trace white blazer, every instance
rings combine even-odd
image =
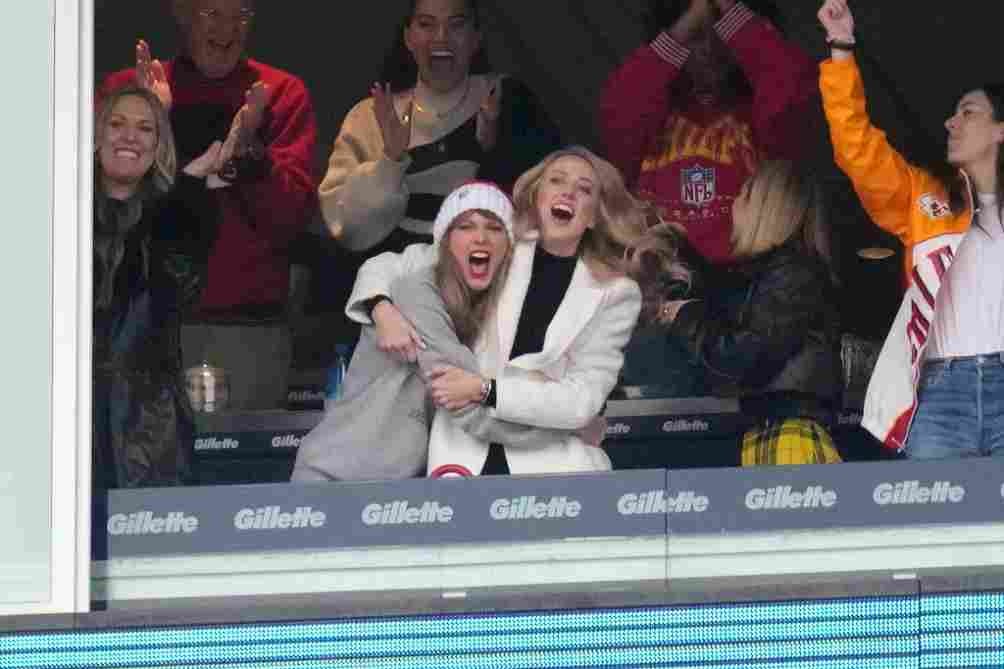
[[[483,372],[496,377],[496,406],[492,414],[498,419],[541,427],[576,430],[587,425],[598,414],[617,380],[623,361],[623,350],[637,321],[641,306],[641,293],[635,281],[622,277],[599,281],[582,260],[578,261],[566,293],[546,332],[543,350],[508,360],[531,277],[536,242],[528,239],[515,244],[512,263],[494,318],[483,331],[475,349]],[[506,447],[507,461],[512,474],[606,471],[612,467],[606,453],[571,434],[565,439],[531,448]],[[487,456],[488,444],[475,439],[458,427],[447,410],[436,411],[429,442],[429,475],[463,474],[478,475]],[[363,302],[386,292],[393,278],[435,262],[436,252],[430,245],[412,245],[402,254],[382,254],[364,263],[346,307],[347,316],[361,323],[371,323]]]

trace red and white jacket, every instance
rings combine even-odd
[[[972,222],[971,205],[959,215],[951,211],[945,186],[928,172],[910,164],[888,143],[885,133],[872,125],[867,115],[863,83],[855,59],[827,60],[821,65],[820,86],[836,162],[849,177],[866,211],[876,224],[899,238],[905,246],[904,259],[908,282],[903,301],[880,353],[867,390],[862,425],[891,449],[903,450],[916,407],[916,386],[934,314],[936,297],[959,244]]]

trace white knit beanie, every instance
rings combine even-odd
[[[477,209],[489,211],[497,215],[504,225],[510,241],[513,242],[513,206],[508,196],[494,183],[482,181],[473,181],[458,187],[445,198],[433,225],[433,234],[434,244],[439,244],[453,220],[464,212]]]

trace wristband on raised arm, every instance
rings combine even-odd
[[[853,37],[843,38],[827,35],[826,42],[831,49],[846,51],[852,51],[856,48],[856,43]]]

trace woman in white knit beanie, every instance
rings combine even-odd
[[[648,237],[653,214],[650,207],[630,194],[613,165],[583,147],[570,147],[553,153],[520,177],[514,189],[516,234],[511,267],[490,321],[474,344],[480,366],[477,372],[448,364],[433,367],[427,383],[438,410],[430,433],[428,474],[434,477],[602,471],[612,468],[608,456],[598,445],[603,436],[601,411],[623,364],[623,350],[641,311],[643,300],[638,284],[630,276],[635,273],[632,250]],[[387,349],[402,357],[422,356],[420,334],[386,301],[376,310],[366,309],[389,283],[436,262],[436,250],[428,245],[411,245],[401,254],[384,254],[371,259],[361,268],[346,310],[349,317],[366,324],[373,318],[388,342]],[[528,444],[485,435],[470,427],[467,416],[483,414],[508,424],[546,428],[551,435]]]
[[[430,413],[426,405],[426,388],[421,371],[446,363],[476,373],[479,365],[470,347],[491,315],[509,265],[513,240],[513,208],[508,196],[495,185],[487,182],[470,182],[455,190],[445,199],[434,224],[433,233],[439,261],[433,266],[394,282],[387,294],[371,300],[370,310],[391,302],[413,323],[425,346],[416,360],[403,360],[383,351],[374,326],[365,326],[344,381],[342,398],[327,410],[323,419],[301,442],[292,479],[298,481],[390,479],[404,478],[425,472]],[[486,438],[533,441],[550,437],[549,431],[508,425],[481,413],[466,416],[471,429],[479,430]]]

